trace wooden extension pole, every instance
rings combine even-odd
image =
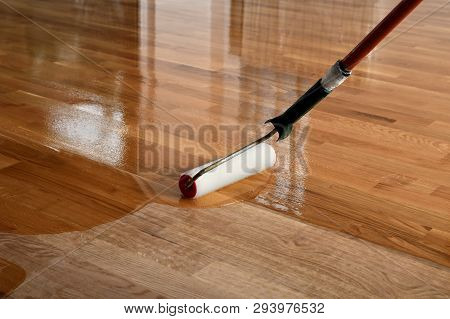
[[[403,0],[367,35],[345,58],[343,58],[340,62],[341,67],[348,71],[350,71],[365,57],[405,18],[423,1],[421,0]]]

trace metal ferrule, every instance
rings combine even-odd
[[[347,71],[342,69],[340,66],[340,64],[338,60],[326,73],[322,78],[320,82],[322,86],[326,91],[330,92],[337,87],[342,83],[351,75],[351,71]]]

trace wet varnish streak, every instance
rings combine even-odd
[[[146,204],[154,202],[178,207],[193,208],[219,207],[241,201],[251,201],[264,189],[273,184],[273,170],[268,170],[196,200],[189,200],[181,198],[178,188],[178,174],[161,175],[154,173],[144,177],[111,167],[68,152],[52,150],[44,146],[0,136],[0,153],[3,165],[0,169],[0,205],[2,209],[2,217],[0,221],[0,232],[28,235],[51,234],[86,230],[121,218]]]
[[[26,276],[26,272],[20,267],[4,259],[0,258],[0,298],[7,296],[7,295],[17,287],[24,281]]]

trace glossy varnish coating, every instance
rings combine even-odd
[[[5,260],[0,258],[0,297],[3,297],[7,295],[12,291],[19,285],[22,283],[25,278],[25,271],[20,267]]]
[[[0,265],[20,265],[28,277],[10,296],[21,297],[450,297],[450,178],[449,47],[449,8],[444,1],[425,1],[386,42],[355,70],[351,78],[298,123],[290,139],[274,145],[278,156],[277,167],[197,201],[181,200],[176,194],[178,173],[226,153],[266,132],[260,124],[282,112],[334,62],[343,56],[395,5],[395,1],[162,1],[0,1]],[[20,283],[22,274],[6,293]],[[6,282],[1,271],[0,283]]]

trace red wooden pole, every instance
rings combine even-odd
[[[403,0],[367,35],[344,59],[343,58],[340,62],[341,67],[348,71],[352,70],[355,66],[375,48],[392,30],[422,2],[422,0]]]

